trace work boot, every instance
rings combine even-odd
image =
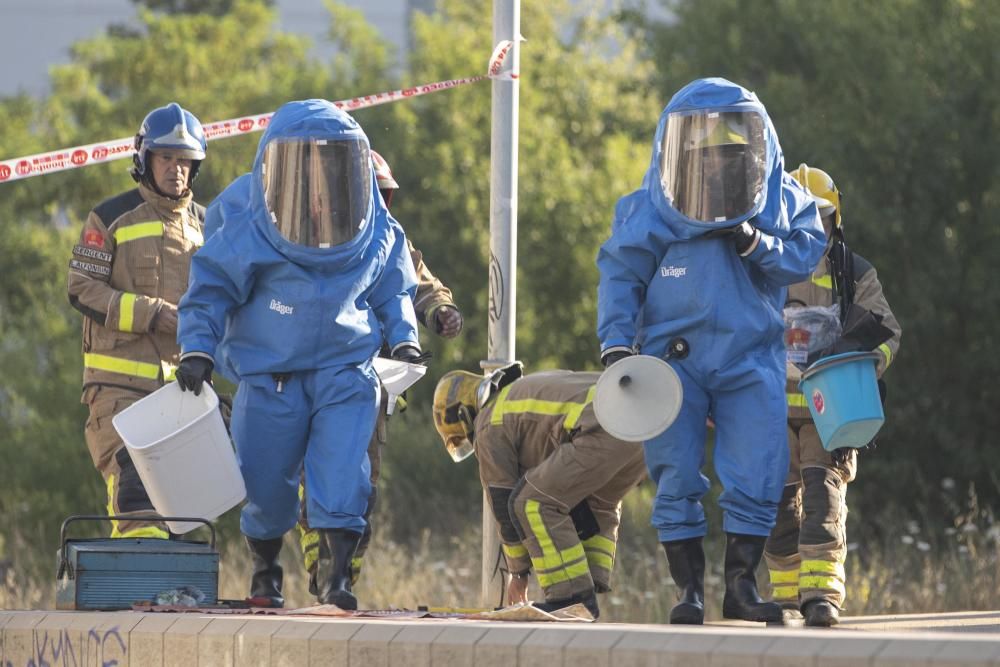
[[[705,560],[702,537],[660,543],[666,554],[671,575],[678,589],[678,603],[671,609],[669,620],[670,624],[704,624],[704,580]]]
[[[596,593],[592,590],[585,593],[579,593],[567,598],[560,599],[543,602],[532,602],[533,606],[543,611],[550,612],[558,610],[579,603],[584,605],[596,621],[600,614]]]
[[[725,577],[726,589],[723,606],[723,618],[762,622],[782,623],[783,617],[781,606],[775,602],[763,601],[758,593],[755,577],[755,572],[763,554],[766,537],[728,533],[725,557]]]
[[[250,598],[267,599],[272,607],[283,607],[284,599],[281,592],[283,577],[283,570],[277,561],[282,545],[282,538],[260,540],[246,536],[246,540],[252,557],[253,571],[250,588]]]
[[[837,606],[826,600],[822,599],[816,599],[805,602],[802,608],[802,614],[805,620],[805,625],[809,627],[830,627],[839,623],[839,610]]]
[[[357,610],[357,600],[350,588],[350,564],[362,537],[362,533],[344,529],[319,529],[319,556],[317,562],[317,577],[318,601],[322,604],[333,604],[344,610]]]

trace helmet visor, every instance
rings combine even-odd
[[[474,451],[473,445],[467,437],[452,437],[445,440],[446,448],[453,461],[457,463],[462,461],[469,457]]]
[[[371,160],[367,145],[361,140],[296,139],[271,141],[265,148],[263,159],[263,177],[266,203],[279,232],[289,242],[312,248],[332,248],[352,240],[366,224],[371,195]]]
[[[674,209],[690,219],[707,223],[723,223],[744,217],[753,210],[761,195],[766,174],[767,158],[763,116],[755,112],[702,112],[694,114],[672,113],[668,118],[661,148],[661,183],[664,193]]]

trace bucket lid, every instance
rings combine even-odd
[[[857,351],[837,354],[819,359],[802,372],[800,383],[819,372],[833,366],[865,360],[877,361],[880,357],[880,353],[872,351]]]
[[[596,417],[603,429],[616,438],[630,442],[640,442],[654,438],[664,432],[675,420],[681,408],[683,393],[681,382],[677,374],[669,364],[660,358],[647,355],[628,356],[613,364],[603,372],[596,385],[593,403]]]

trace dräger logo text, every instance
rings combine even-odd
[[[294,307],[283,304],[279,301],[271,299],[269,308],[275,311],[282,315],[290,315],[293,313]]]
[[[660,266],[660,275],[663,277],[672,277],[676,278],[686,275],[686,267],[676,267],[674,266],[664,267]]]

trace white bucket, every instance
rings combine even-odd
[[[113,424],[127,447],[132,460],[155,509],[161,516],[196,517],[211,521],[241,502],[246,496],[245,486],[230,439],[218,408],[218,397],[206,382],[199,397],[190,392],[182,392],[176,382],[172,382],[130,406],[113,418]],[[204,524],[169,521],[170,531],[179,534],[185,533]]]

